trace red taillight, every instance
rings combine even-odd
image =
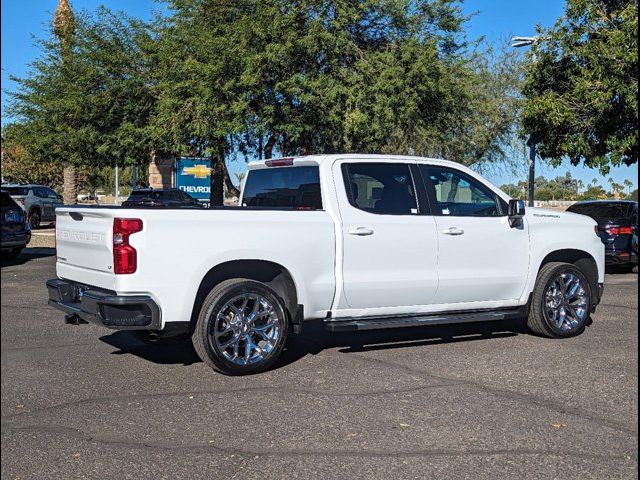
[[[607,232],[611,235],[629,235],[633,234],[633,230],[632,227],[609,227],[608,229],[607,227]]]
[[[129,243],[129,236],[142,230],[143,226],[143,222],[139,219],[123,218],[114,218],[113,229],[113,248],[114,274],[130,274],[135,272],[137,268],[137,251]]]
[[[265,161],[265,165],[269,167],[288,166],[292,166],[295,159],[291,158],[282,158],[280,159],[269,160]]]

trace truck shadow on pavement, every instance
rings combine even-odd
[[[271,371],[296,362],[308,355],[316,355],[324,350],[337,348],[340,353],[350,353],[392,349],[408,348],[420,346],[496,339],[516,336],[527,332],[525,320],[516,320],[481,322],[469,324],[431,326],[393,329],[362,332],[348,332],[342,333],[328,332],[324,329],[322,320],[305,322],[303,334],[297,335],[290,335],[285,349]],[[129,332],[121,331],[103,336],[100,340],[118,349],[111,353],[117,355],[130,354],[157,364],[181,364],[187,366],[201,361],[194,349],[189,338],[183,338],[172,343],[150,344],[140,341]]]

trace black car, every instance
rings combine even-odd
[[[9,192],[2,190],[0,193],[1,217],[1,249],[2,257],[15,258],[30,241],[31,237],[31,232],[24,213],[22,209],[11,197]]]
[[[638,261],[638,202],[622,201],[600,201],[580,202],[569,207],[568,211],[589,216],[598,222],[598,234],[605,245],[606,265],[616,265],[637,271]]]
[[[203,206],[200,202],[179,189],[141,189],[133,191],[126,201],[122,203],[122,207],[131,207],[135,208],[140,207],[165,208],[187,208],[189,207],[202,208]]]

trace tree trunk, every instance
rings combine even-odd
[[[224,156],[220,155],[219,156],[211,158],[210,192],[210,206],[222,206],[224,203],[224,183],[225,179]]]
[[[65,205],[70,205],[77,204],[77,171],[76,166],[72,165],[66,165],[63,170],[63,200]]]
[[[272,159],[273,149],[276,144],[277,140],[277,134],[276,136],[275,134],[270,136],[267,142],[264,147],[264,159]]]

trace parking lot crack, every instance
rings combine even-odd
[[[298,449],[277,449],[222,447],[213,443],[180,445],[146,442],[138,442],[127,439],[117,438],[89,433],[74,428],[55,425],[38,424],[25,426],[3,427],[3,437],[18,433],[45,433],[71,436],[87,442],[119,447],[150,451],[169,451],[175,453],[184,453],[209,455],[214,452],[226,456],[232,455],[246,458],[253,457],[357,457],[361,458],[414,457],[510,456],[535,456],[566,457],[603,460],[620,459],[624,456],[617,451],[608,453],[552,449],[554,450],[518,448],[509,449],[451,448],[416,449]],[[240,469],[233,474],[239,474]]]
[[[589,411],[583,410],[578,411],[564,404],[558,403],[552,400],[544,399],[531,394],[518,392],[500,388],[465,379],[435,375],[429,372],[407,366],[390,361],[357,354],[352,355],[363,361],[382,365],[406,371],[424,378],[434,379],[444,382],[456,382],[461,385],[465,385],[499,397],[544,408],[592,422],[612,429],[621,432],[637,437],[638,433],[637,426],[634,428],[615,420],[602,417]]]

